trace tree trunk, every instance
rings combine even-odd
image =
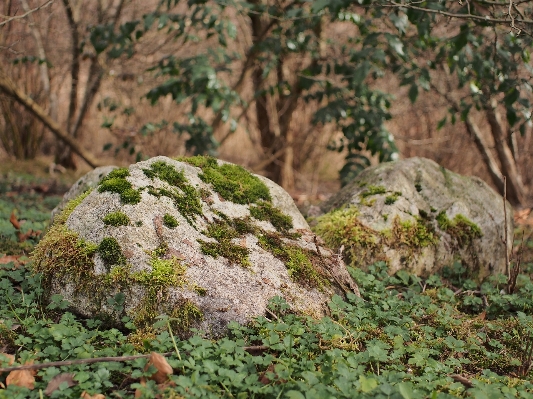
[[[257,123],[260,134],[260,141],[267,158],[281,149],[282,145],[280,138],[273,129],[271,117],[268,106],[269,96],[264,90],[264,67],[257,61],[252,72],[252,78],[254,90],[256,94],[255,107]],[[251,21],[253,46],[258,46],[263,32],[268,23],[261,15],[251,13],[249,17]],[[281,164],[277,157],[271,160],[265,167],[267,177],[276,182],[281,184]]]
[[[497,104],[493,98],[490,104],[486,105],[485,111],[495,143],[495,148],[500,162],[502,174],[507,177],[507,197],[511,204],[515,206],[520,206],[525,204],[525,189],[523,185],[521,176],[512,153],[511,149],[508,144],[508,140],[509,132],[504,132],[504,125],[500,114],[497,109]]]

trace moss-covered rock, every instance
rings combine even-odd
[[[381,164],[363,171],[356,179],[322,205],[313,222],[313,228],[331,248],[343,248],[345,259],[352,266],[364,268],[376,261],[383,260],[389,264],[389,271],[393,273],[401,269],[407,269],[420,275],[428,275],[459,260],[470,270],[472,278],[480,280],[491,274],[505,272],[505,248],[502,239],[505,228],[512,238],[512,207],[507,203],[507,225],[505,225],[502,198],[478,178],[460,176],[441,167],[434,162],[423,158],[412,158],[405,160]]]
[[[177,334],[185,337],[191,327],[202,329],[212,336],[222,334],[230,321],[248,322],[251,317],[263,314],[270,298],[283,295],[296,312],[318,315],[325,313],[327,303],[334,292],[340,294],[357,288],[336,256],[317,241],[287,193],[267,179],[252,174],[241,167],[206,157],[195,157],[179,161],[164,157],[158,157],[129,166],[113,170],[96,185],[94,189],[68,205],[33,253],[35,270],[45,275],[48,295],[61,294],[71,303],[74,311],[90,317],[102,316],[119,325],[126,315],[141,329],[148,331],[158,315],[165,314],[171,317]],[[115,298],[119,294],[123,299],[123,310],[118,312]],[[276,237],[276,245],[265,245],[265,237]]]

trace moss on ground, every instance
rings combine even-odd
[[[454,240],[459,248],[464,248],[470,245],[474,239],[481,238],[483,235],[479,226],[471,221],[462,214],[457,214],[452,221],[447,216],[445,211],[443,211],[438,214],[436,218],[439,228],[449,234]]]
[[[186,162],[202,169],[202,173],[199,174],[200,179],[206,183],[210,183],[215,191],[225,200],[234,202],[238,204],[248,204],[255,203],[261,200],[267,201],[271,201],[271,197],[268,188],[259,178],[240,166],[231,164],[225,164],[219,165],[215,158],[204,156],[198,156],[189,158],[177,158],[178,161]]]
[[[130,218],[124,213],[119,211],[108,214],[109,215],[104,216],[103,221],[105,225],[117,227],[118,226],[126,226],[130,224]]]

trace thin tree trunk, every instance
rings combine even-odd
[[[77,22],[75,19],[74,10],[70,0],[63,0],[63,4],[65,9],[70,30],[71,40],[71,66],[70,70],[71,82],[66,130],[68,134],[74,137],[73,127],[75,123],[75,114],[78,107],[78,92],[80,69],[80,53],[79,44],[80,42]],[[55,162],[60,165],[70,169],[76,169],[76,164],[73,153],[70,148],[59,142],[56,149]]]
[[[269,107],[269,95],[264,90],[264,69],[261,64],[256,63],[252,71],[252,79],[254,90],[256,96],[255,107],[257,123],[260,134],[261,144],[267,156],[275,153],[281,149],[281,143],[279,139],[279,131],[277,136],[275,126],[273,126],[272,116],[269,112],[269,108],[273,111],[273,107]],[[264,19],[261,15],[252,13],[249,15],[251,22],[253,46],[258,46],[266,26],[270,25],[269,21]],[[279,160],[277,158],[265,166],[268,177],[274,181],[280,183],[281,169]]]
[[[490,104],[486,104],[485,111],[488,122],[490,126],[492,135],[494,139],[496,152],[500,161],[502,174],[507,177],[507,196],[512,205],[518,206],[523,205],[525,201],[525,191],[520,174],[511,150],[508,144],[507,135],[504,131],[502,118],[497,109],[497,104],[493,98]]]

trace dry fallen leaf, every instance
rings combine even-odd
[[[15,214],[15,210],[13,210],[10,217],[10,221],[13,226],[16,230],[20,230],[21,226],[18,220],[18,219]]]
[[[105,399],[105,397],[103,394],[99,394],[91,395],[89,394],[85,391],[83,391],[80,397],[82,399]]]
[[[21,387],[25,387],[31,390],[34,390],[35,379],[31,370],[16,370],[11,372],[10,372],[6,379],[6,386],[13,385]]]
[[[146,371],[152,364],[158,371],[149,378],[155,381],[160,384],[168,380],[169,375],[173,374],[173,369],[168,363],[165,357],[153,351],[150,356],[149,361],[145,367]]]
[[[16,232],[16,237],[17,235],[18,242],[23,242],[30,238],[38,237],[42,232],[40,231],[35,231],[31,229],[26,233],[24,234],[19,231]]]
[[[74,379],[75,373],[64,373],[57,375],[53,378],[49,382],[44,392],[48,397],[54,392],[59,389],[60,384],[65,382],[69,388],[70,387],[78,384]]]
[[[20,255],[5,255],[7,256],[0,257],[0,264],[7,264],[11,262],[14,262],[14,266],[18,266],[20,263],[19,258],[22,256]]]

